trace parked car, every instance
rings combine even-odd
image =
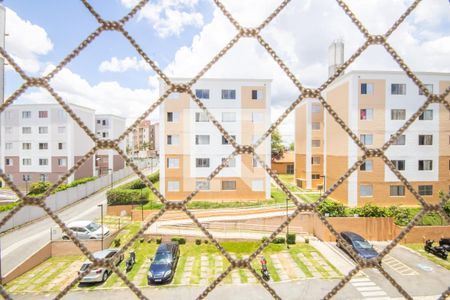
[[[71,223],[66,226],[76,235],[77,238],[82,239],[102,239],[102,226],[97,224],[92,221],[76,221]],[[109,229],[105,226],[103,226],[103,236],[109,235]],[[63,233],[62,239],[69,240],[69,236]]]
[[[375,257],[378,256],[378,253],[373,247],[370,243],[361,236],[353,232],[351,232],[345,231],[340,233],[341,237],[351,245],[354,251],[362,257],[366,259],[370,259]],[[347,252],[345,248],[343,247],[339,241],[338,240],[337,245],[337,246],[346,252]],[[351,256],[349,252],[348,254]]]
[[[179,257],[180,252],[178,243],[170,242],[168,243],[162,243],[158,248],[155,256],[149,268],[147,279],[148,279],[148,284],[169,282],[173,279]]]
[[[85,276],[81,279],[80,283],[89,283],[102,282],[106,281],[108,277],[112,272],[112,270],[102,267],[98,267],[100,268],[93,269]],[[98,259],[102,259],[109,258],[113,257],[119,250],[118,248],[111,248],[107,249],[93,253],[94,258]],[[87,269],[92,263],[90,260],[84,262],[80,269],[79,274]],[[124,259],[124,254],[114,258],[114,262],[117,267]]]

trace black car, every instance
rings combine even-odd
[[[176,267],[179,257],[180,250],[179,249],[179,244],[170,242],[172,243],[162,243],[158,248],[155,256],[150,266],[147,278],[148,280],[148,284],[161,283],[169,282],[173,279],[175,272]]]
[[[379,254],[378,253],[373,247],[370,243],[367,242],[364,238],[357,234],[352,232],[348,232],[346,231],[340,233],[341,237],[351,245],[354,251],[360,255],[362,257],[366,259],[370,259],[375,257]],[[338,240],[337,245],[338,247],[347,252]]]

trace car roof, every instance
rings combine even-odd
[[[366,240],[363,237],[353,232],[347,231],[345,231],[343,232],[340,233],[347,236],[351,239],[355,239]]]
[[[166,243],[161,243],[157,250],[157,252],[160,252],[171,251],[173,247],[179,246],[177,245],[179,244],[172,242],[168,242]]]
[[[93,257],[96,259],[102,259],[106,257],[109,253],[114,252],[118,252],[119,250],[119,248],[108,248],[110,249],[106,249],[99,251],[93,253]],[[91,261],[90,260],[86,260],[85,263],[91,263]]]
[[[81,221],[76,221],[72,222],[67,225],[69,227],[83,227],[89,225],[91,223],[93,223],[93,221],[83,220],[79,220]]]

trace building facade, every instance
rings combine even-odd
[[[387,71],[352,71],[336,80],[324,93],[325,98],[340,117],[368,148],[379,148],[411,117],[426,100],[419,89],[403,72]],[[425,200],[431,202],[439,202],[439,192],[449,192],[450,178],[450,113],[442,106],[433,102],[397,140],[385,153],[388,157]],[[315,188],[319,185],[331,186],[364,154],[348,135],[321,106],[317,101],[309,99],[296,109],[295,175],[303,181],[306,188]],[[330,196],[350,206],[360,206],[370,202],[379,205],[417,205],[417,201],[380,158],[370,158]],[[450,73],[427,73],[416,73],[430,91],[436,94],[442,93],[450,84]]]
[[[152,157],[156,156],[157,152],[156,137],[160,135],[158,131],[159,127],[159,123],[152,124],[150,120],[143,120],[137,127],[133,129],[132,133],[130,134],[130,138],[127,145],[131,156],[134,158],[145,158]]]
[[[18,187],[25,187],[28,182],[39,181],[48,181],[55,182],[63,175],[94,146],[94,142],[86,134],[58,104],[14,104],[7,107],[2,114],[1,123],[1,152],[0,167]],[[95,123],[95,117],[94,110],[76,105],[69,105],[89,129],[93,130]],[[92,157],[85,163],[69,178],[69,182],[75,179],[94,175],[94,165]]]
[[[182,200],[193,191],[199,185],[204,183],[205,179],[228,156],[233,152],[233,148],[208,119],[208,117],[187,94],[172,93],[163,103],[160,110],[160,191],[168,200]],[[197,96],[207,107],[211,113],[236,140],[238,144],[249,145],[256,141],[264,132],[265,125],[270,123],[270,80],[201,79],[193,87]],[[208,184],[204,184],[201,192],[196,195],[195,199],[218,201],[249,200],[260,200],[270,198],[270,180],[265,170],[258,165],[251,155],[246,154],[237,156]],[[266,164],[270,165],[270,137],[257,148],[257,153],[264,159]],[[167,87],[161,82],[159,93],[163,94]],[[180,78],[173,82],[183,82]]]
[[[98,138],[105,139],[116,139],[126,130],[126,119],[119,116],[108,114],[97,114],[95,117],[95,131]],[[95,172],[96,176],[102,176],[108,174],[112,171],[116,171],[125,167],[124,161],[117,151],[112,149],[101,149],[103,150],[98,150],[95,156]],[[124,152],[126,151],[125,142],[124,140],[118,145]]]

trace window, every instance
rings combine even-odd
[[[236,99],[236,91],[234,90],[228,89],[224,89],[226,90],[222,90],[222,99],[227,99],[231,100]]]
[[[397,170],[402,171],[406,170],[405,169],[405,160],[391,160],[392,164],[393,163]]]
[[[179,168],[179,159],[177,158],[167,158],[167,168]]]
[[[22,111],[22,119],[27,119],[31,118],[31,111]]]
[[[24,174],[22,178],[23,178],[23,181],[30,182],[28,181],[32,181],[32,176],[29,174]]]
[[[177,112],[168,112],[167,115],[167,122],[178,122],[179,120],[179,113]]]
[[[107,126],[108,124],[107,120],[105,118],[103,121],[102,119],[102,124],[103,126]]]
[[[5,134],[12,134],[12,127],[5,127]]]
[[[5,165],[8,166],[12,166],[13,164],[13,160],[9,158],[5,158]]]
[[[62,126],[60,127],[58,127],[58,133],[61,134],[65,134],[66,131],[66,127]]]
[[[361,134],[360,136],[361,142],[365,145],[372,145],[373,143],[373,135],[371,134]]]
[[[207,116],[206,112],[196,112],[195,115],[195,122],[208,122],[209,120],[208,116]]]
[[[373,84],[369,83],[361,83],[361,90],[360,88],[361,94],[365,95],[369,95],[373,94]]]
[[[12,150],[13,146],[13,144],[11,143],[5,143],[5,150]]]
[[[39,111],[38,113],[38,117],[41,118],[48,118],[48,111]]]
[[[12,112],[10,111],[6,111],[5,113],[4,111],[5,116],[5,120],[11,120],[12,118]]]
[[[426,110],[419,116],[419,120],[433,120],[433,111],[432,109],[428,109]]]
[[[260,192],[264,191],[264,181],[262,180],[253,180],[252,183],[252,191]]]
[[[39,160],[39,164],[40,166],[44,166],[48,165],[48,159],[42,158],[40,159]]]
[[[202,191],[210,190],[210,183],[208,181],[204,180],[197,180],[196,183],[196,189],[198,189]]]
[[[101,125],[101,120],[97,120],[97,124]]]
[[[321,105],[319,104],[313,104],[312,103],[311,108],[312,113],[317,113],[321,112]]]
[[[195,144],[198,145],[209,145],[210,143],[210,136],[208,135],[196,135],[195,138]]]
[[[222,121],[225,122],[236,122],[236,113],[234,112],[222,112]]]
[[[40,174],[39,179],[39,180],[43,182],[48,181],[48,175],[46,174]]]
[[[418,144],[421,145],[432,145],[433,143],[433,135],[419,135],[418,138]]]
[[[419,160],[418,163],[418,167],[419,171],[431,171],[432,169],[432,160]]]
[[[394,95],[406,95],[406,84],[391,84],[391,94]]]
[[[251,93],[252,100],[258,100],[262,98],[262,92],[257,90],[252,90]]]
[[[263,122],[264,118],[264,114],[261,112],[252,112],[252,122],[254,123],[258,123]]]
[[[178,192],[180,190],[180,186],[179,181],[168,181],[168,183],[167,188],[169,192]]]
[[[62,166],[62,167],[67,165],[67,159],[65,158],[60,158],[57,160],[58,166]]]
[[[391,120],[405,120],[406,116],[406,110],[404,109],[392,109],[391,112]]]
[[[432,94],[433,92],[433,84],[424,84],[428,91]],[[423,94],[422,90],[419,89],[419,95],[424,95],[424,92]]]
[[[360,170],[363,171],[372,171],[373,169],[373,160],[367,160],[360,166]]]
[[[167,144],[170,145],[178,145],[179,143],[179,136],[177,135],[167,135]]]
[[[312,147],[320,147],[321,141],[319,140],[312,140]]]
[[[312,156],[311,159],[311,164],[314,165],[319,165],[321,161],[321,158],[317,156]]]
[[[31,127],[22,127],[22,133],[25,134],[31,134]]]
[[[102,132],[102,138],[108,138],[109,135],[108,132]]]
[[[31,165],[31,159],[29,158],[23,158],[22,161],[22,165],[26,166],[27,165]]]
[[[312,122],[312,130],[320,130],[320,122]]]
[[[48,132],[48,127],[39,127],[38,130],[39,134],[47,134]]]
[[[208,168],[210,165],[210,159],[208,158],[196,158],[196,167],[199,168]]]
[[[199,99],[208,99],[210,98],[209,91],[208,89],[196,89],[195,92],[196,97]]]
[[[405,135],[401,135],[399,136],[398,136],[396,140],[393,141],[392,145],[405,145],[405,140],[406,142]]]
[[[58,150],[62,150],[65,149],[65,143],[60,142],[59,144],[58,142]]]
[[[233,158],[229,160],[227,165],[225,166],[228,167],[236,167],[236,158]],[[224,163],[226,159],[227,158],[222,158],[222,163]]]
[[[286,173],[289,174],[294,174],[294,165],[292,164],[288,164],[286,167]]]
[[[222,137],[222,145],[226,145],[230,144],[227,139],[223,136]],[[231,136],[236,142],[236,135],[231,135]]]
[[[360,185],[360,196],[363,197],[372,197],[373,193],[373,186],[371,185]]]
[[[48,143],[39,143],[39,150],[47,150],[48,148]]]
[[[405,187],[402,185],[391,185],[390,188],[390,196],[405,196]]]
[[[419,185],[418,187],[418,191],[419,195],[426,196],[432,196],[433,192],[433,186],[431,185]]]
[[[236,190],[236,181],[230,180],[223,180],[221,186],[222,184],[222,190]]]
[[[373,109],[371,108],[368,108],[364,109],[360,109],[360,120],[373,120]]]
[[[321,177],[321,175],[319,174],[312,174],[311,177],[313,180],[319,180]]]

